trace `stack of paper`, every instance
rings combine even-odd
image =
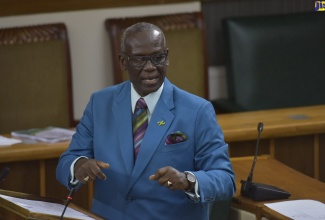
[[[325,220],[325,204],[318,201],[312,200],[293,200],[289,201],[279,202],[274,203],[264,204],[268,207],[279,213],[293,219],[298,220]]]
[[[75,131],[67,129],[55,127],[47,127],[45,128],[38,128],[26,130],[14,131],[10,134],[14,137],[17,137],[25,139],[29,139],[38,141],[51,143],[63,141],[70,140],[75,132]]]

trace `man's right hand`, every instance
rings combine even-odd
[[[76,179],[84,184],[90,180],[94,180],[97,178],[99,178],[103,180],[106,180],[106,175],[100,170],[103,169],[109,168],[110,165],[104,162],[93,159],[81,158],[75,163],[74,170],[74,174]]]

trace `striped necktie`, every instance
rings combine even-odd
[[[136,159],[136,157],[139,151],[142,140],[144,136],[146,130],[148,126],[148,122],[147,105],[144,99],[142,98],[140,98],[137,102],[133,117],[133,123],[132,121],[133,126],[133,130],[134,148],[134,155]]]

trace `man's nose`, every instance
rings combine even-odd
[[[151,69],[156,69],[156,66],[152,63],[150,59],[148,59],[145,64],[144,69],[150,70]]]

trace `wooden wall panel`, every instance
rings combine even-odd
[[[319,169],[320,171],[319,176],[319,180],[325,182],[325,151],[325,134],[320,134],[319,137]]]
[[[19,163],[14,162],[12,163],[0,163],[0,171],[2,171],[5,167],[9,167],[11,171],[9,173],[5,179],[1,181],[0,182],[0,189],[12,191],[17,191],[19,192],[39,195],[40,183],[39,161],[23,161]]]
[[[256,143],[256,141],[241,141],[239,142],[232,142],[228,143],[229,145],[229,153],[230,157],[240,157],[251,156],[255,155]],[[266,155],[270,154],[269,145],[270,147],[270,140],[268,139],[263,139],[265,140],[260,140],[258,152],[258,155]]]
[[[154,5],[174,3],[190,2],[195,0],[143,0],[133,1],[131,0],[117,1],[95,0],[97,1],[89,0],[45,0],[2,0],[0,3],[0,16],[20,15],[25,14],[32,14],[52,12],[69,11],[83,10],[94,9],[106,8],[121,7],[133,6]]]
[[[325,160],[321,159],[325,157],[325,134],[321,134],[319,137],[319,153],[315,156],[314,153],[314,135],[308,135],[288,137],[282,137],[271,139],[261,139],[258,151],[258,155],[273,155],[275,159],[276,159],[290,167],[313,178],[317,177],[315,172],[319,171],[319,180],[325,182],[325,170],[322,168],[325,167]],[[240,141],[236,142],[229,142],[229,154],[232,158],[239,157],[254,156],[255,152],[256,141]],[[319,165],[317,170],[314,169],[315,157],[318,157]]]
[[[313,160],[314,162],[313,139],[313,135],[309,135],[307,136],[299,136],[293,137],[279,138],[275,140],[275,158],[281,162],[309,176],[314,177]]]

